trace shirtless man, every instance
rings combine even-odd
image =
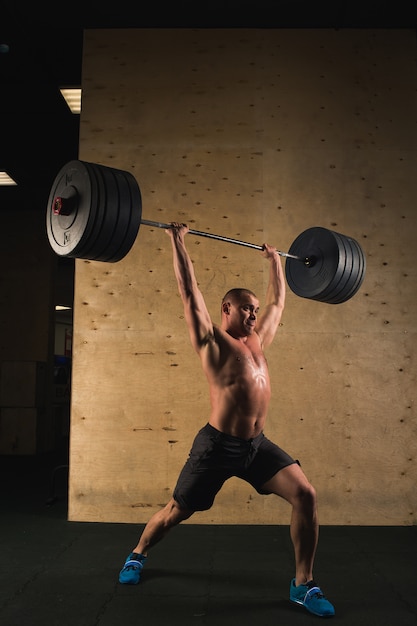
[[[334,608],[313,580],[313,565],[318,539],[318,523],[315,490],[307,479],[298,463],[263,434],[271,392],[268,369],[264,351],[271,343],[279,326],[285,303],[285,278],[280,258],[275,247],[264,244],[262,253],[270,262],[270,273],[265,306],[259,317],[259,301],[253,293],[246,289],[233,289],[226,294],[221,303],[221,325],[213,324],[195,276],[193,264],[186,249],[184,239],[189,229],[185,224],[174,223],[165,231],[171,236],[174,269],[192,345],[198,354],[210,388],[211,412],[208,422],[196,435],[189,457],[180,474],[172,497],[163,509],[153,515],[146,525],[137,545],[129,555],[119,575],[119,582],[125,584],[137,584],[149,551],[172,528],[188,518],[196,511],[208,510],[212,505],[215,497],[225,481],[233,475],[249,482],[260,494],[275,494],[287,500],[292,507],[290,531],[295,557],[295,575],[290,584],[290,600],[303,606],[313,614],[325,617],[334,615]]]

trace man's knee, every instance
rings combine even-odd
[[[189,518],[194,512],[183,507],[173,498],[171,499],[164,508],[165,516],[165,521],[168,526],[173,526]]]
[[[296,500],[299,504],[305,508],[315,509],[317,501],[317,496],[315,488],[308,482],[299,485],[297,491],[296,496]]]

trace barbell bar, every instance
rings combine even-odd
[[[218,240],[259,250],[263,250],[264,246],[231,238],[207,232],[191,229],[187,231],[192,235],[210,238]],[[141,224],[154,227],[166,229],[171,227],[169,223],[164,223],[148,220],[141,218]],[[295,259],[309,263],[309,259],[304,259],[298,256],[277,250],[277,252],[280,256]]]
[[[135,241],[141,225],[165,229],[170,228],[171,224],[142,219],[142,197],[138,183],[130,172],[120,170],[84,161],[74,160],[62,167],[55,178],[49,194],[46,219],[47,235],[51,247],[58,256],[108,262],[117,262],[126,256]],[[332,304],[337,304],[347,301],[357,292],[364,279],[366,267],[365,257],[359,243],[351,238],[322,227],[313,227],[307,229],[296,238],[288,252],[276,251],[286,259],[285,272],[288,285],[295,294],[302,297]],[[263,251],[263,246],[207,232],[190,229],[189,234],[210,238]]]

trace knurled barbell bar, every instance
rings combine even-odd
[[[110,262],[116,262],[125,257],[133,245],[141,225],[167,229],[170,224],[142,219],[142,198],[138,183],[131,173],[101,165],[74,159],[61,168],[54,181],[49,195],[46,220],[48,240],[55,253],[64,257]],[[297,296],[333,304],[345,302],[357,292],[363,281],[366,267],[365,257],[359,243],[351,238],[322,227],[314,227],[306,230],[297,237],[290,247],[289,252],[277,252],[286,259],[285,272],[288,285]],[[262,250],[263,246],[206,232],[190,229],[190,234]]]

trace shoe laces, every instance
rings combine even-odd
[[[321,599],[325,597],[319,586],[313,581],[311,581],[307,583],[308,590],[306,594],[306,597],[316,597],[319,599]]]
[[[126,571],[131,570],[135,570],[140,569],[140,571],[143,567],[143,562],[135,559],[126,562],[123,569]]]

